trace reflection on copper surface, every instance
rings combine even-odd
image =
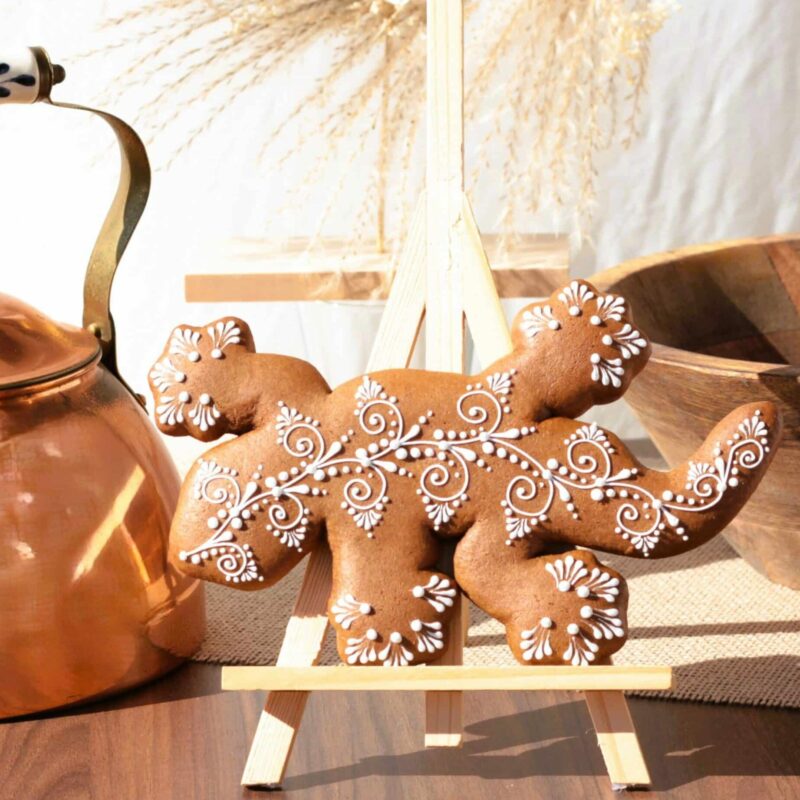
[[[77,564],[73,574],[73,580],[78,580],[91,570],[98,556],[105,548],[114,532],[123,525],[131,501],[138,492],[145,478],[144,472],[139,465],[136,465],[127,481],[115,498],[105,517],[91,535],[83,554]],[[143,581],[146,585],[150,579],[147,569],[138,553],[135,543],[128,534],[126,541],[137,564]]]
[[[176,666],[198,647],[204,633],[203,593],[200,584],[176,572],[167,561],[167,538],[180,480],[157,432],[125,388],[100,365],[93,363],[65,380],[48,382],[40,393],[34,388],[0,392],[0,677],[0,717],[26,714],[103,695],[141,683]]]

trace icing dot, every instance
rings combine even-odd
[[[191,400],[191,396],[188,392],[184,391],[182,391],[178,396],[179,401],[183,403],[187,403]]]
[[[361,614],[366,615],[370,614],[373,608],[367,603],[361,603],[359,606],[359,610]]]
[[[569,315],[573,317],[576,317],[581,315],[581,309],[577,306],[571,306],[569,309]]]
[[[221,359],[223,354],[222,355],[222,351],[218,348],[214,348],[211,352],[211,357],[215,359]]]
[[[580,616],[585,619],[588,619],[592,617],[592,609],[589,605],[584,605],[580,610]]]
[[[398,644],[402,642],[402,636],[399,632],[395,631],[390,634],[390,641],[393,643]]]
[[[213,530],[217,528],[219,525],[219,521],[216,517],[212,517],[208,519],[207,524],[209,528]]]
[[[571,589],[571,585],[569,581],[565,580],[558,581],[557,587],[558,591],[563,592],[567,592]]]
[[[555,331],[559,330],[561,326],[560,324],[557,320],[553,319],[548,322],[548,328],[551,330]]]
[[[601,361],[601,357],[598,353],[593,353],[590,357],[590,362],[593,364],[597,364]]]
[[[541,618],[539,623],[542,628],[548,629],[552,627],[553,623],[551,618],[545,616]]]
[[[411,631],[418,632],[422,630],[422,623],[419,619],[415,619],[411,621],[410,625]]]
[[[238,517],[233,517],[230,523],[233,528],[238,530],[242,528],[243,524],[242,520]]]
[[[613,340],[611,336],[607,334],[603,336],[601,340],[603,344],[607,346],[611,346],[613,344]]]
[[[412,588],[412,595],[416,598],[422,598],[425,594],[425,590],[423,586],[419,585]]]
[[[601,501],[604,497],[604,493],[602,489],[598,488],[591,489],[590,495],[591,499],[595,501]]]
[[[371,628],[366,631],[366,638],[370,640],[370,641],[374,641],[377,639],[378,635],[376,630],[372,628]]]
[[[202,405],[208,405],[211,403],[211,399],[210,395],[206,393],[202,393],[199,398],[199,403]]]
[[[672,492],[668,490],[664,490],[662,494],[662,498],[663,500],[668,502],[672,500],[674,496]]]
[[[558,460],[554,458],[549,458],[546,464],[546,465],[549,470],[554,470],[558,468],[559,464]]]
[[[598,326],[602,324],[602,319],[598,316],[593,314],[590,318],[590,324],[594,326]]]
[[[579,634],[579,626],[575,623],[570,623],[567,627],[567,633],[573,636]]]
[[[588,598],[590,594],[590,589],[586,586],[582,585],[577,588],[576,592],[578,596],[583,599]]]
[[[177,372],[175,375],[175,379],[178,383],[182,383],[186,381],[187,377],[185,373],[181,372]]]
[[[194,351],[190,353],[189,352],[188,359],[192,362],[197,362],[199,361],[201,357],[199,352],[195,351]]]

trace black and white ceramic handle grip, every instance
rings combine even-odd
[[[145,148],[135,131],[125,122],[107,112],[69,103],[56,102],[50,98],[51,88],[65,79],[65,71],[61,66],[52,64],[45,50],[39,47],[21,48],[0,48],[0,104],[31,104],[41,101],[58,108],[87,112],[100,117],[111,127],[119,143],[121,160],[120,176],[117,191],[89,260],[84,283],[84,302],[83,325],[95,335],[101,344],[103,364],[121,380],[116,361],[116,348],[114,324],[110,311],[110,298],[113,279],[118,265],[143,212],[149,195],[151,172]]]
[[[0,46],[0,105],[9,104],[30,104],[47,99],[53,86],[64,79],[64,69],[57,65],[52,65],[45,51],[39,47],[15,47],[7,48]]]

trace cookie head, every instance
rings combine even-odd
[[[207,325],[198,327],[181,324],[172,331],[162,355],[149,371],[149,383],[155,399],[155,418],[159,429],[171,435],[190,435],[203,441],[211,441],[236,428],[247,412],[241,390],[242,381],[246,380],[243,358],[255,350],[251,331],[246,323],[236,317],[225,317]]]
[[[594,405],[612,402],[623,395],[631,381],[645,365],[650,353],[649,340],[633,325],[624,297],[600,292],[587,281],[574,280],[554,293],[547,301],[526,306],[516,317],[513,328],[514,347],[525,352],[531,369],[535,370],[546,396],[546,405],[554,415],[575,418]]]

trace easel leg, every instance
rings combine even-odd
[[[463,694],[459,692],[426,692],[425,698],[426,704],[425,747],[460,747],[463,739]],[[459,596],[456,601],[454,612],[448,627],[448,643],[438,664],[445,665],[461,665],[463,661],[463,651],[468,618],[463,610],[468,604]]]
[[[586,691],[584,695],[595,729],[600,747],[612,785],[616,788],[635,786],[645,786],[650,784],[650,777],[623,691]]]
[[[241,781],[244,786],[278,789],[283,778],[308,697],[309,692],[272,692],[267,697],[250,750]],[[313,666],[318,662],[328,625],[326,609],[331,587],[331,555],[327,546],[321,546],[310,555],[302,585],[276,662],[278,666]]]

